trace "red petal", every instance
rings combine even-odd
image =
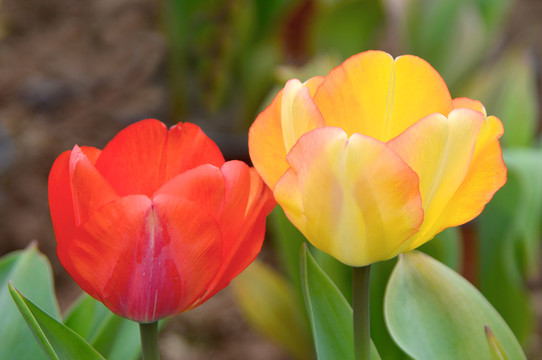
[[[159,194],[152,203],[146,196],[131,195],[105,205],[91,217],[77,234],[77,239],[62,250],[62,255],[77,260],[71,274],[78,283],[91,284],[91,290],[82,286],[85,291],[96,295],[111,310],[121,316],[140,322],[148,322],[179,313],[188,307],[200,297],[215,274],[221,263],[220,233],[214,219],[194,203],[183,199],[176,199]]]
[[[190,201],[164,195],[155,196],[154,202],[157,213],[161,215],[163,223],[167,225],[168,233],[172,240],[170,251],[170,256],[174,258],[181,277],[182,299],[177,305],[176,313],[186,310],[202,296],[217,273],[222,264],[223,238],[215,218],[197,204]]]
[[[161,185],[161,179],[164,175],[164,169],[161,168],[163,155],[167,137],[167,129],[164,124],[156,120],[144,120],[127,127],[118,134],[104,149],[96,164],[96,168],[100,171],[121,197],[131,194],[144,194],[150,197],[155,190]]]
[[[169,134],[164,124],[156,120],[148,119],[134,124],[124,129],[106,146],[98,160],[96,166],[120,195],[137,194],[144,194],[150,197],[163,184],[168,180],[184,171],[205,163],[211,163],[220,166],[224,160],[217,146],[195,124],[179,124],[171,128]]]
[[[143,220],[151,205],[150,200],[145,196],[138,195],[125,197],[112,202],[102,207],[99,211],[95,211],[85,223],[75,231],[72,238],[65,242],[58,242],[57,252],[63,266],[84,291],[101,301],[113,311],[123,316],[127,314],[119,312],[119,306],[107,301],[107,294],[104,294],[104,289],[113,276],[123,276],[127,272],[131,272],[131,268],[125,267],[124,270],[115,269],[116,264],[122,260],[127,260],[125,253],[133,249],[142,226]]]
[[[219,216],[219,224],[223,234],[223,259],[222,266],[206,293],[195,306],[204,302],[229,284],[231,280],[244,270],[256,257],[260,251],[264,238],[266,217],[275,205],[271,190],[264,185],[262,180],[255,170],[250,168],[241,161],[231,161],[224,164],[222,170],[226,186],[226,193],[223,208]]]
[[[73,241],[75,231],[76,227],[72,183],[70,176],[70,158],[73,151],[66,151],[57,158],[52,167],[50,172],[48,184],[48,190],[50,211],[59,253],[60,254],[63,245]],[[81,149],[91,163],[94,163],[96,159],[100,154],[100,150],[92,147],[84,147]],[[68,269],[73,269],[72,258],[64,258],[63,265]],[[85,288],[90,288],[86,284]],[[89,293],[96,297],[94,293]]]
[[[96,168],[78,146],[75,146],[70,156],[69,165],[69,169],[73,194],[75,215],[75,222],[77,225],[82,223],[98,208],[105,204],[118,198],[118,196],[115,191],[102,175],[98,172]]]
[[[216,215],[221,207],[224,195],[224,179],[219,168],[212,165],[202,165],[191,169],[175,177],[158,189],[154,196],[161,194],[175,196],[193,201],[200,205],[211,214]]]
[[[165,157],[166,176],[165,182],[183,172],[203,164],[210,164],[220,168],[224,162],[224,158],[219,148],[197,125],[189,123],[179,123],[169,130],[167,146]]]

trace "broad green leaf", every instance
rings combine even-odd
[[[67,314],[64,324],[79,334],[108,360],[121,360],[138,359],[140,352],[140,339],[138,323],[119,317],[110,311],[100,302],[85,294],[83,294]]]
[[[526,359],[521,347],[507,324],[481,293],[466,280],[449,268],[421,252],[414,251],[401,255],[388,284],[385,300],[385,311],[386,323],[394,340],[407,354],[418,360],[453,359],[475,359],[479,360],[492,359],[491,351],[484,330],[486,325],[490,327],[506,352],[512,359]]]
[[[321,268],[343,295],[351,305],[352,293],[352,268],[342,263],[333,257],[309,244],[309,248],[311,253]]]
[[[54,292],[53,279],[50,265],[46,257],[38,251],[37,246],[31,244],[27,249],[10,253],[0,259],[0,307],[1,311],[0,332],[0,359],[37,360],[46,358],[18,310],[9,293],[8,286],[9,281],[26,293],[31,300],[42,305],[43,309],[59,320],[60,315]]]
[[[242,273],[232,281],[231,286],[242,311],[250,324],[288,349],[298,360],[313,359],[312,341],[309,326],[302,303],[294,290],[285,278],[261,262],[256,260]]]
[[[508,323],[521,343],[527,340],[533,329],[535,316],[529,292],[525,284],[525,279],[538,271],[539,262],[542,213],[542,149],[521,149],[506,150],[504,156],[508,169],[508,180],[506,185],[496,193],[493,199],[479,218],[478,225],[480,240],[480,287],[482,292]]]
[[[303,288],[317,354],[319,360],[354,360],[353,330],[353,312],[349,304],[340,291],[320,267],[309,252],[307,246],[302,247],[302,272]],[[381,359],[375,346],[371,341],[371,360]]]
[[[509,359],[501,345],[489,327],[486,324],[485,329],[486,338],[488,342],[493,360],[509,360]]]
[[[371,266],[371,336],[383,359],[403,360],[409,358],[393,341],[385,324],[384,311],[384,299],[387,282],[398,259],[396,258],[390,260],[376,263]],[[444,263],[455,270],[459,270],[461,259],[461,241],[459,232],[457,228],[449,228],[439,234],[432,240],[420,247],[419,250],[424,252]]]
[[[379,350],[380,356],[384,359],[402,360],[411,359],[394,342],[386,326],[384,315],[384,301],[386,286],[393,269],[397,261],[397,257],[389,260],[376,263],[371,265],[370,303],[371,323],[371,337],[375,345]]]
[[[66,360],[81,359],[90,360],[94,359],[101,360],[105,359],[83,339],[79,335],[69,328],[48,315],[34,304],[19,293],[10,282],[8,286],[9,292],[34,335],[42,347],[43,351],[53,360]]]

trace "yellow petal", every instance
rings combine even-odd
[[[419,176],[420,184],[420,190],[425,217],[419,232],[411,238],[405,246],[409,250],[417,247],[434,237],[436,233],[442,229],[442,224],[447,221],[442,215],[448,203],[467,176],[475,148],[477,138],[484,119],[483,114],[477,111],[462,108],[454,110],[449,114],[448,118],[440,114],[433,114],[422,119],[402,134],[388,143]]]
[[[501,147],[498,140],[503,133],[503,126],[499,119],[493,116],[489,116],[484,122],[477,140],[475,152],[465,179],[452,198],[447,205],[440,219],[438,232],[448,227],[461,225],[471,220],[479,215],[485,206],[491,199],[497,190],[501,188],[506,182],[507,176],[507,170],[503,160]]]
[[[284,142],[286,152],[289,152],[292,147],[300,136],[311,130],[325,125],[325,124],[320,112],[312,100],[309,89],[297,79],[292,79],[287,82],[282,93],[281,118],[281,122]]]
[[[307,238],[313,245],[344,263],[353,266],[361,266],[393,257],[403,242],[416,232],[423,218],[417,176],[389,146],[368,136],[353,134],[349,140],[344,130],[334,127],[326,127],[313,130],[300,138],[288,154],[289,169],[277,183],[274,190],[275,197],[291,221]]]
[[[454,109],[461,108],[466,108],[481,112],[487,117],[487,113],[485,108],[481,102],[477,100],[473,100],[465,97],[460,97],[462,98],[456,98],[452,100],[453,107]]]
[[[415,56],[407,55],[399,57],[395,60],[387,53],[379,51],[368,51],[353,56],[329,73],[314,95],[314,100],[321,112],[328,126],[336,126],[344,129],[348,135],[359,132],[385,142],[398,135],[421,118],[432,113],[440,113],[446,115],[452,110],[451,98],[446,85],[438,73],[425,61]]]
[[[276,182],[284,173],[288,167],[286,160],[286,155],[297,139],[306,132],[324,124],[323,120],[311,97],[324,78],[315,77],[310,79],[304,84],[295,79],[288,82],[283,90],[279,92],[272,102],[256,119],[249,132],[249,150],[251,159],[256,169],[269,187],[273,188]]]

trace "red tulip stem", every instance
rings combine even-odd
[[[142,350],[142,360],[159,360],[158,341],[158,322],[153,322],[151,323],[139,323],[140,329],[141,340]]]
[[[371,356],[370,347],[371,343],[370,338],[370,265],[366,266],[360,267],[353,267],[353,312],[354,334],[354,348],[355,360],[370,360]]]

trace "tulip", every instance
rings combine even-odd
[[[49,180],[49,202],[57,243],[57,254],[63,266],[84,291],[103,303],[114,313],[141,323],[152,323],[162,318],[174,315],[202,304],[224,287],[254,260],[261,248],[265,230],[265,218],[275,204],[271,193],[254,169],[239,161],[225,161],[218,147],[195,125],[189,123],[179,124],[168,129],[158,120],[143,120],[124,129],[102,150],[91,147],[75,147],[59,156],[51,170]]]
[[[426,62],[418,57],[407,55],[393,59],[389,54],[379,51],[367,51],[351,57],[324,77],[314,77],[303,83],[296,79],[290,80],[272,102],[256,119],[249,132],[249,148],[252,161],[290,220],[314,246],[348,265],[359,267],[390,258],[418,247],[446,228],[462,224],[476,217],[506,180],[506,172],[499,141],[504,129],[498,117],[488,116],[481,102],[465,98],[452,99],[446,85],[438,73]]]

